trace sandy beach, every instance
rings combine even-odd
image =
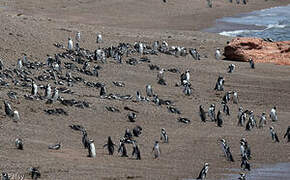
[[[77,75],[93,82],[102,82],[106,84],[108,92],[135,95],[138,90],[145,96],[145,86],[149,83],[162,99],[171,99],[177,108],[182,112],[181,116],[191,119],[190,125],[177,122],[178,115],[169,113],[166,106],[157,106],[153,103],[100,99],[98,89],[88,87],[79,82],[70,88],[75,94],[59,94],[64,97],[88,101],[92,107],[83,109],[63,106],[59,103],[50,105],[40,100],[28,101],[23,96],[30,93],[30,88],[22,88],[15,86],[7,87],[1,86],[0,137],[0,171],[12,174],[25,174],[28,180],[27,169],[32,166],[39,167],[42,175],[40,179],[103,179],[107,180],[124,179],[158,179],[171,180],[196,178],[204,163],[209,161],[210,167],[207,179],[226,179],[225,174],[233,174],[232,169],[239,169],[240,165],[239,140],[245,136],[251,146],[253,157],[250,161],[252,168],[258,168],[262,165],[290,162],[290,144],[282,137],[289,125],[290,87],[290,66],[281,66],[270,64],[257,64],[254,70],[250,68],[248,63],[224,60],[218,61],[214,59],[214,51],[218,47],[222,49],[231,38],[201,31],[213,26],[217,18],[234,15],[245,12],[289,4],[290,0],[252,0],[246,5],[237,5],[224,0],[215,0],[212,8],[208,8],[205,0],[170,0],[166,3],[154,0],[4,0],[0,2],[0,57],[5,67],[11,67],[17,63],[17,59],[26,54],[29,60],[45,62],[47,56],[64,51],[52,45],[57,42],[66,46],[68,37],[75,37],[76,32],[81,31],[81,47],[91,50],[101,47],[106,47],[123,42],[133,43],[139,41],[151,44],[156,40],[166,40],[170,46],[182,46],[188,48],[195,48],[201,53],[201,61],[195,61],[190,56],[177,58],[163,54],[156,56],[149,55],[150,63],[166,69],[176,68],[183,72],[190,70],[194,92],[190,97],[183,95],[181,87],[175,87],[181,75],[165,71],[166,86],[158,85],[156,79],[157,71],[150,70],[147,62],[131,66],[125,63],[118,64],[109,59],[107,64],[97,63],[103,67],[98,78],[81,74]],[[116,154],[109,156],[107,150],[103,148],[109,135],[117,145],[126,128],[132,128],[139,124],[143,129],[142,135],[136,139],[140,147],[142,157],[140,161],[129,158],[123,158]],[[200,103],[207,108],[214,102],[218,110],[222,108],[220,101],[226,91],[237,90],[240,100],[238,105],[230,103],[231,116],[224,116],[224,124],[222,129],[212,122],[201,123],[198,113]],[[273,106],[277,106],[279,120],[273,124],[268,117],[267,126],[247,132],[244,127],[237,127],[237,113],[240,106],[254,111],[257,118],[263,112],[269,113]],[[72,124],[82,124],[87,130],[90,138],[94,139],[98,157],[94,158],[87,158],[87,150],[82,147],[81,133],[71,130],[68,126]],[[166,129],[170,139],[170,144],[159,144],[162,152],[160,159],[153,159],[152,150],[155,140],[159,140],[161,127]],[[4,112],[3,100],[9,100],[19,112],[21,119],[18,123],[13,122]],[[218,141],[221,137],[227,140],[236,161],[232,163],[226,161]],[[139,111],[135,124],[128,122],[124,105]],[[53,107],[62,108],[68,112],[68,116],[48,115],[43,110]],[[225,92],[217,92],[213,90],[219,74],[225,78]],[[281,143],[272,143],[269,131],[269,125],[274,126]],[[24,142],[24,151],[15,149],[14,140],[20,136]],[[57,151],[48,150],[47,146],[62,141],[62,148]],[[227,66],[233,62],[237,67],[233,74],[227,74]],[[113,106],[119,108],[121,113],[113,113],[106,110],[104,106]],[[10,91],[18,92],[18,100],[12,100],[6,95]],[[104,41],[102,44],[96,44],[96,33],[102,33]],[[115,87],[111,81],[123,81],[126,87]],[[127,149],[130,155],[133,148],[128,144]],[[38,84],[45,85],[49,82],[39,82]],[[53,87],[57,86],[51,81]]]

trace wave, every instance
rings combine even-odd
[[[265,30],[237,30],[233,31],[223,31],[218,34],[225,36],[229,36],[233,37],[246,33],[250,33],[261,32]]]

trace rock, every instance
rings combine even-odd
[[[249,61],[250,57],[254,62],[261,63],[272,63],[282,65],[290,65],[290,41],[272,42],[266,41],[262,39],[258,38],[250,38],[242,37],[244,38],[238,37],[240,38],[234,38],[224,49],[224,55],[227,59],[241,61]]]

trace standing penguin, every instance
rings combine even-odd
[[[245,173],[240,173],[240,178],[239,176],[238,180],[246,180],[246,178]]]
[[[105,96],[107,92],[106,93],[106,88],[104,84],[103,86],[101,86],[100,92],[100,96]]]
[[[35,81],[32,81],[32,84],[31,95],[35,97],[37,96],[38,88],[37,83],[36,85]]]
[[[17,65],[18,70],[21,70],[23,66],[22,61],[23,60],[19,59],[18,58]]]
[[[169,142],[167,133],[163,127],[161,130],[161,134],[160,139],[163,143],[168,143]]]
[[[215,56],[216,60],[220,60],[221,58],[221,52],[219,48],[217,48],[215,52]]]
[[[255,64],[253,60],[251,59],[249,59],[250,67],[253,69],[255,69]]]
[[[81,34],[80,32],[77,32],[75,38],[77,42],[80,42]]]
[[[59,97],[59,93],[57,88],[55,86],[54,90],[51,100],[53,101],[51,102],[56,102],[57,101]]]
[[[73,51],[73,47],[74,47],[72,39],[69,37],[68,40],[68,49],[69,51]]]
[[[87,136],[87,132],[84,130],[82,130],[82,136],[83,134],[82,138],[82,142],[85,149],[89,148],[89,140]]]
[[[217,116],[217,123],[218,127],[222,127],[223,121],[221,111],[218,111]]]
[[[276,142],[280,142],[278,137],[277,134],[272,126],[269,127],[271,136],[273,141]]]
[[[121,153],[121,157],[128,157],[127,152],[124,141],[123,139],[120,139],[120,145],[119,143],[118,153]]]
[[[19,113],[16,109],[14,112],[13,110],[13,120],[14,122],[18,122],[20,119]]]
[[[97,43],[102,43],[103,41],[102,35],[101,34],[97,34],[96,44]]]
[[[235,65],[234,64],[230,64],[228,67],[228,73],[233,73],[235,69]]]
[[[208,116],[210,117],[211,121],[216,121],[215,107],[215,105],[213,104],[211,104],[208,111]]]
[[[263,112],[260,118],[259,124],[259,128],[263,128],[266,123],[266,114],[267,113]]]
[[[152,97],[153,96],[153,92],[152,87],[151,85],[146,85],[146,93],[148,97]]]
[[[288,126],[287,130],[284,136],[285,139],[287,136],[288,141],[286,142],[290,142],[290,126]]]
[[[192,91],[189,84],[186,84],[184,88],[183,93],[188,96],[190,96],[192,92]]]
[[[94,142],[93,140],[89,140],[88,143],[89,143],[88,150],[89,155],[87,156],[90,157],[95,158],[96,156],[96,152]]]
[[[212,8],[212,0],[207,0],[208,6],[210,8]]]
[[[219,76],[216,83],[214,90],[221,91],[225,90],[224,89],[224,78],[221,76]]]
[[[13,117],[13,111],[9,102],[4,101],[4,104],[5,114],[10,117]]]
[[[251,169],[251,167],[246,156],[243,156],[241,162],[241,168],[243,168],[243,170],[246,170],[250,171]]]
[[[206,112],[204,110],[202,105],[200,105],[199,108],[199,114],[202,122],[206,122]]]
[[[112,141],[111,137],[109,135],[108,139],[107,144],[106,144],[102,147],[107,147],[109,154],[109,155],[113,155],[114,151],[114,147],[115,145]]]
[[[270,117],[273,122],[277,121],[278,120],[277,116],[276,107],[275,105],[271,110],[270,113]]]
[[[136,141],[132,141],[133,145],[132,157],[133,156],[135,156],[137,160],[141,160],[141,155],[138,145],[134,142]]]
[[[235,91],[233,91],[233,102],[234,104],[238,104],[238,93]]]
[[[23,143],[22,139],[18,138],[15,140],[15,143],[16,149],[23,150]]]
[[[230,111],[228,105],[227,106],[226,102],[222,101],[223,108],[223,112],[228,116],[230,116]]]
[[[51,92],[51,87],[49,83],[48,84],[46,87],[45,92],[45,97],[46,99],[50,99],[52,95]]]
[[[156,140],[152,150],[153,154],[153,155],[155,159],[159,157],[161,152],[159,145],[159,142],[157,141]]]
[[[9,173],[3,172],[2,171],[2,175],[1,180],[10,180],[10,178],[8,174]]]
[[[209,169],[209,164],[207,163],[205,163],[201,171],[200,172],[198,177],[196,178],[199,180],[205,180],[207,174]]]

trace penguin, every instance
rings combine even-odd
[[[115,145],[112,140],[110,136],[108,138],[107,144],[106,144],[102,147],[107,147],[109,154],[109,155],[113,155],[114,153],[114,147]]]
[[[125,131],[124,137],[126,141],[132,141],[133,136],[130,130],[127,128]]]
[[[161,151],[159,146],[159,142],[157,141],[156,140],[152,150],[154,158],[155,159],[157,159],[160,155]]]
[[[278,142],[280,142],[276,132],[275,131],[273,127],[274,126],[271,126],[269,127],[271,136],[273,141],[276,142],[280,143]]]
[[[209,169],[209,164],[207,163],[205,163],[201,171],[200,172],[198,177],[196,178],[199,180],[205,180],[207,174]]]
[[[210,117],[211,121],[216,121],[215,107],[215,105],[213,104],[211,104],[208,111],[208,116]]]
[[[244,126],[244,125],[246,118],[246,113],[244,112],[242,107],[239,108],[238,117],[238,126]]]
[[[82,136],[83,134],[82,139],[82,143],[85,149],[89,148],[89,140],[87,136],[87,132],[85,130],[83,131],[82,132]]]
[[[195,49],[190,49],[189,52],[193,58],[193,59],[198,60],[200,60],[200,56],[197,50]]]
[[[121,157],[128,157],[127,152],[124,141],[121,139],[120,140],[120,145],[119,143],[118,153],[121,153]]]
[[[212,8],[212,0],[207,0],[208,6],[210,8]]]
[[[158,50],[159,45],[159,41],[154,41],[153,44],[153,50],[156,51]]]
[[[253,111],[250,111],[249,114],[249,121],[252,127],[256,127],[255,126],[257,127],[257,125]]]
[[[217,116],[217,125],[218,127],[222,127],[223,121],[221,111],[218,111]]]
[[[239,4],[240,4],[240,0],[236,0],[236,3]]]
[[[231,92],[229,91],[227,92],[226,92],[222,99],[225,103],[228,103],[230,101],[231,97]]]
[[[247,4],[247,0],[243,0],[243,4],[246,5]]]
[[[10,180],[9,174],[5,172],[2,172],[2,175],[1,180]]]
[[[160,140],[164,143],[168,143],[169,142],[167,132],[166,133],[165,128],[163,128],[161,129],[161,133]]]
[[[4,68],[4,66],[2,60],[0,58],[0,70],[3,70]]]
[[[251,167],[246,156],[243,156],[242,158],[241,165],[241,169],[242,167],[244,171],[245,170],[251,171]]]
[[[241,157],[246,156],[246,152],[245,143],[242,141],[240,141],[240,153]]]
[[[88,147],[88,151],[89,155],[87,156],[90,157],[95,158],[96,156],[96,152],[94,142],[93,140],[88,140],[89,146]]]
[[[49,144],[48,149],[56,150],[59,150],[61,147],[61,143],[59,143],[54,145],[50,145]]]
[[[13,111],[9,102],[4,101],[4,105],[5,109],[4,107],[5,110],[5,114],[10,117],[13,117],[14,112]]]
[[[240,178],[239,176],[238,180],[246,180],[246,177],[245,173],[240,173]]]
[[[22,61],[23,60],[19,59],[18,58],[17,65],[18,70],[22,70],[23,64],[22,65]]]
[[[135,120],[137,116],[134,112],[132,112],[127,115],[127,116],[130,122],[137,122]]]
[[[14,122],[18,122],[20,119],[20,118],[19,114],[17,110],[14,110],[13,113],[13,120]]]
[[[51,91],[51,87],[49,83],[48,84],[46,87],[45,92],[45,97],[46,99],[50,99],[52,96]]]
[[[151,85],[146,85],[146,93],[148,97],[152,97],[153,96],[153,92],[152,87]]]
[[[214,89],[214,90],[221,91],[225,90],[224,89],[223,84],[224,86],[224,78],[221,76],[219,76],[217,82],[216,81],[216,85]]]
[[[243,153],[245,153],[244,156],[245,154],[247,159],[251,159],[251,150],[249,145],[245,138],[243,138],[240,140],[241,144],[243,144],[245,152]]]
[[[157,80],[164,79],[164,75],[165,69],[162,68],[158,73],[157,76]]]
[[[277,114],[276,110],[277,112],[276,107],[275,105],[271,110],[270,113],[270,117],[273,122],[276,122],[278,120],[277,115]]]
[[[222,149],[225,155],[225,157],[226,157],[228,161],[234,162],[233,156],[232,156],[229,145],[228,145],[224,139],[219,140],[221,141],[222,145]]]
[[[72,39],[69,37],[68,40],[68,49],[69,51],[73,51],[73,47],[74,48]]]
[[[176,108],[172,106],[168,106],[167,108],[169,112],[177,114],[181,114],[181,112]]]
[[[228,146],[225,140],[223,139],[220,140],[222,149],[224,153],[225,158],[227,155],[227,146]]]
[[[97,43],[102,43],[103,41],[102,35],[101,34],[97,34],[96,44]]]
[[[189,84],[186,84],[184,87],[183,93],[187,96],[190,96],[192,93],[192,91]]]
[[[230,64],[228,67],[228,73],[233,73],[235,69],[235,65],[234,64]]]
[[[185,79],[187,83],[190,83],[190,71],[188,70],[186,70],[185,75],[186,79]]]
[[[222,101],[223,108],[223,112],[228,116],[230,116],[230,111],[228,105],[227,106],[226,102]]]
[[[23,143],[22,139],[18,138],[15,140],[15,143],[16,149],[23,150]]]
[[[31,95],[35,97],[37,96],[38,88],[37,84],[33,81],[32,82],[32,86]]]
[[[287,141],[289,144],[290,140],[290,126],[288,126],[287,130],[284,136],[285,139],[287,136]]]
[[[199,108],[199,114],[202,122],[206,122],[206,112],[204,110],[202,105],[200,105]]]
[[[59,97],[59,93],[57,88],[55,86],[54,91],[54,92],[51,99],[53,101],[51,102],[56,102],[57,101]]]
[[[140,42],[138,45],[138,52],[141,54],[139,55],[143,55],[144,51],[144,44]]]
[[[81,34],[80,32],[77,32],[75,38],[77,42],[80,42]]]
[[[266,126],[266,114],[267,113],[263,112],[260,118],[259,124],[259,128],[263,128],[264,126],[265,124]]]
[[[137,137],[139,137],[142,133],[142,127],[138,125],[135,127],[134,127],[132,131],[134,136]]]
[[[134,142],[136,141],[132,141],[133,145],[132,157],[134,157],[135,156],[137,160],[141,160],[141,155],[138,145]]]
[[[238,93],[235,91],[233,91],[233,102],[234,104],[238,104]]]
[[[103,85],[102,87],[101,85],[100,94],[101,97],[106,95],[107,94],[106,89],[107,88]]]
[[[141,94],[138,90],[136,93],[136,101],[138,102],[142,100]]]
[[[216,60],[220,60],[221,58],[221,52],[219,48],[217,48],[215,52],[215,58]]]
[[[33,167],[29,168],[29,174],[30,174],[32,179],[35,180],[36,180],[41,177],[41,174],[38,167]]]
[[[250,68],[255,69],[255,64],[253,60],[251,58],[250,60],[249,58]]]

